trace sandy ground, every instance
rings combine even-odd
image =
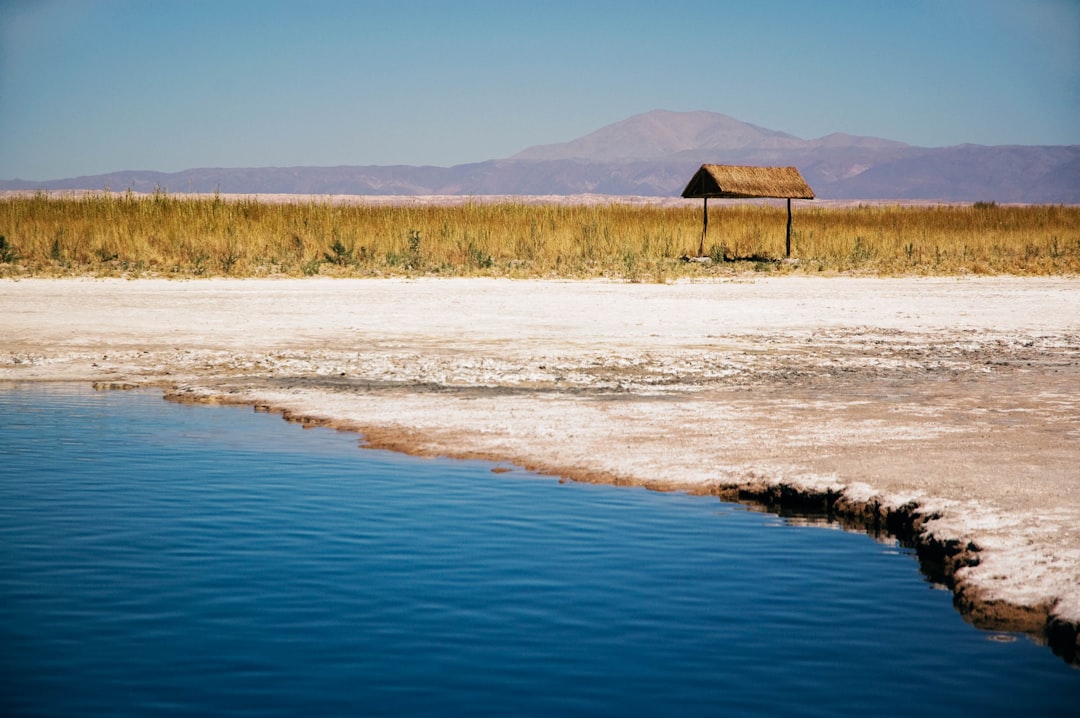
[[[670,196],[615,195],[588,193],[573,195],[512,195],[508,194],[464,195],[375,195],[258,193],[248,194],[226,193],[211,194],[201,193],[169,192],[168,197],[179,199],[205,199],[216,197],[228,202],[253,200],[265,204],[286,204],[305,203],[343,205],[389,206],[458,206],[466,204],[494,204],[505,203],[535,205],[549,204],[599,206],[614,204],[636,206],[701,208],[701,200]],[[972,202],[955,202],[931,199],[816,199],[811,201],[796,200],[793,207],[842,208],[861,206],[970,206]],[[103,195],[121,197],[147,198],[153,195],[145,192],[109,191],[98,189],[69,189],[45,191],[49,197],[75,199]],[[784,199],[714,199],[714,207],[721,207],[727,204],[740,204],[784,206]],[[36,190],[0,190],[0,199],[19,197],[31,197],[40,193]],[[996,203],[1000,206],[1028,206],[1023,203]]]
[[[729,281],[661,285],[476,279],[364,280],[0,280],[0,381],[69,380],[163,386],[173,399],[248,403],[299,420],[361,431],[372,445],[431,455],[481,456],[577,479],[681,489],[763,502],[777,509],[812,505],[866,530],[888,529],[917,543],[928,571],[938,564],[962,611],[979,626],[1031,632],[1074,657],[1080,616],[1080,280],[1056,278],[748,278]]]

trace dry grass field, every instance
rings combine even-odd
[[[778,205],[714,202],[710,207],[708,263],[684,262],[682,256],[696,253],[701,233],[701,206],[500,202],[465,202],[454,205],[436,204],[336,203],[311,199],[280,203],[252,197],[172,196],[160,191],[151,195],[104,193],[58,196],[43,193],[0,198],[0,276],[253,277],[288,276],[470,276],[598,278],[651,282],[749,272],[890,276],[979,274],[1054,275],[1080,274],[1080,206],[1001,206],[991,203],[957,206],[870,205],[834,207],[797,203],[792,241],[794,261],[783,261],[786,209]]]

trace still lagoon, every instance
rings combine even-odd
[[[566,482],[488,463],[421,459],[359,448],[356,435],[301,427],[245,408],[179,405],[163,401],[160,391],[97,392],[76,384],[14,384],[0,387],[0,714],[12,716],[405,716],[1004,715],[1068,715],[1080,701],[1080,672],[1023,636],[975,630],[953,609],[950,594],[926,581],[911,550],[827,526],[800,525],[708,497]]]

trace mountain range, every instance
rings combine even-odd
[[[720,113],[655,110],[627,118],[565,143],[533,146],[507,158],[453,166],[347,166],[327,167],[201,168],[172,173],[129,171],[48,181],[0,180],[0,190],[38,190],[99,189],[183,192],[387,195],[570,195],[587,193],[612,195],[677,196],[701,163],[797,166],[820,199],[879,199],[1080,204],[1080,146],[989,146],[969,144],[938,148],[914,146],[886,139],[837,133],[810,140],[747,123]]]

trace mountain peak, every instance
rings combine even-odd
[[[909,147],[910,145],[897,141],[873,137],[852,135],[836,132],[813,140],[809,143],[818,148],[850,148],[855,147],[865,149],[883,149]]]
[[[546,160],[579,159],[598,161],[615,161],[669,159],[682,153],[706,153],[744,148],[749,146],[779,149],[804,147],[807,142],[794,136],[746,123],[724,114],[702,111],[679,112],[660,109],[636,115],[601,128],[587,135],[569,142],[529,147],[510,159]]]

